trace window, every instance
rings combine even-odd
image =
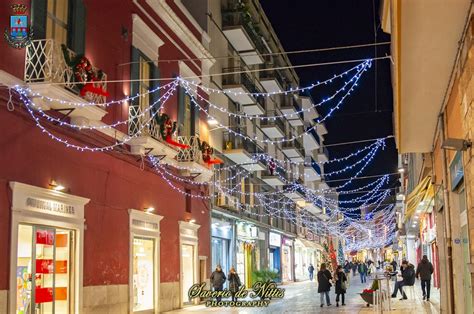
[[[159,108],[160,104],[157,102],[159,98],[158,92],[152,93],[146,93],[146,92],[157,88],[159,73],[158,69],[152,61],[140,50],[132,46],[132,53],[131,76],[132,80],[131,89],[131,95],[136,95],[139,93],[143,96],[133,99],[129,109],[130,120],[129,125],[129,134],[134,135],[150,120],[150,116],[156,113]],[[160,135],[155,124],[149,131],[149,135],[159,140]],[[150,106],[154,107],[144,115],[140,115]],[[156,124],[156,119],[150,122]]]
[[[47,7],[47,19],[46,36],[62,44],[67,44],[68,17],[68,13],[69,1],[61,0],[48,0]]]
[[[133,279],[133,311],[142,311],[154,309],[154,293],[155,289],[154,278],[155,278],[154,271],[155,264],[154,259],[155,239],[142,237],[134,237],[133,242],[133,274],[132,272]]]

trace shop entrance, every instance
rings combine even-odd
[[[182,270],[181,268],[182,288],[182,296],[183,304],[191,304],[191,300],[189,300],[188,295],[188,291],[195,282],[195,271],[196,267],[195,262],[195,246],[188,244],[181,244],[181,262]]]
[[[37,225],[19,224],[18,229],[17,263],[16,274],[16,313],[32,313],[36,314],[51,313],[74,313],[74,307],[74,272],[75,232],[71,230]]]
[[[155,299],[154,295],[155,291],[155,238],[137,237],[133,237],[133,270],[132,274],[133,284],[133,313],[154,313],[155,305]]]

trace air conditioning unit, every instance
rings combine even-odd
[[[217,200],[217,204],[219,207],[231,209],[235,209],[239,207],[239,203],[236,197],[232,196],[229,196],[222,193],[221,194],[220,192]]]

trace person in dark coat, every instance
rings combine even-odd
[[[320,293],[320,306],[323,307],[324,303],[324,295],[326,299],[326,305],[329,306],[331,305],[330,301],[329,292],[332,285],[331,284],[332,276],[330,271],[326,269],[326,264],[322,263],[320,267],[320,269],[317,274],[318,286],[318,293]]]
[[[342,306],[345,306],[345,298],[347,277],[342,266],[340,265],[339,265],[336,270],[334,277],[335,281],[336,304],[337,308],[339,305],[339,301],[341,295]]]
[[[344,266],[343,265],[344,273],[345,273],[347,278],[349,278],[349,275],[351,271],[351,264],[350,262],[346,260]]]
[[[395,260],[394,258],[391,263],[392,268],[394,272],[397,271],[397,266],[398,266],[396,261]]]
[[[309,277],[312,282],[314,275],[314,267],[310,262],[309,268],[308,266]]]
[[[423,294],[423,300],[425,300],[425,298],[428,302],[430,299],[431,277],[434,271],[433,265],[432,264],[428,259],[426,255],[424,255],[421,261],[418,265],[416,271],[416,278],[420,278],[421,280],[421,287]]]
[[[213,285],[214,291],[222,291],[223,289],[224,284],[226,280],[226,277],[220,265],[216,265],[216,270],[212,273],[210,279],[212,287]],[[216,299],[219,303],[221,301],[221,297],[217,297]]]
[[[413,265],[406,261],[403,261],[401,267],[401,274],[402,280],[396,282],[394,287],[394,291],[391,298],[395,298],[398,292],[399,289],[403,297],[399,300],[406,300],[407,298],[406,294],[404,293],[403,288],[405,286],[413,286],[415,282],[415,272],[414,265]]]
[[[360,277],[361,283],[366,283],[366,279],[368,270],[367,264],[364,262],[360,262],[362,263],[358,264],[358,270]]]
[[[357,275],[356,274],[356,271],[358,267],[358,263],[357,262],[353,262],[352,267],[353,276]]]
[[[239,277],[237,273],[236,272],[234,267],[230,267],[230,272],[227,279],[229,283],[229,290],[231,293],[232,297],[232,301],[237,301],[237,299],[235,296],[235,295],[239,290],[240,285],[241,287],[241,282]]]

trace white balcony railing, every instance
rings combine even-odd
[[[202,163],[202,154],[199,143],[199,136],[188,136],[190,137],[182,136],[178,136],[178,142],[185,145],[189,145],[189,148],[179,149],[179,152],[177,156],[177,160],[183,162],[193,162]]]
[[[129,136],[133,136],[137,134],[141,129],[141,135],[146,136],[150,136],[156,140],[162,141],[161,140],[160,126],[159,125],[154,118],[150,121],[150,112],[145,113],[147,114],[142,115],[142,109],[138,106],[129,106],[129,113],[128,130]],[[146,122],[149,125],[145,126]]]
[[[26,54],[24,80],[27,83],[65,83],[61,86],[75,94],[79,94],[78,82],[75,81],[74,71],[67,63],[60,43],[51,39],[33,40],[30,45],[26,48]],[[105,96],[87,92],[83,99],[93,103],[101,103],[105,102]],[[93,84],[97,87],[101,87],[104,91],[107,89],[106,84],[107,77],[105,73],[102,73],[102,76]],[[68,49],[66,50],[72,60],[76,55],[76,53]],[[98,74],[99,70],[93,67],[93,71]]]

